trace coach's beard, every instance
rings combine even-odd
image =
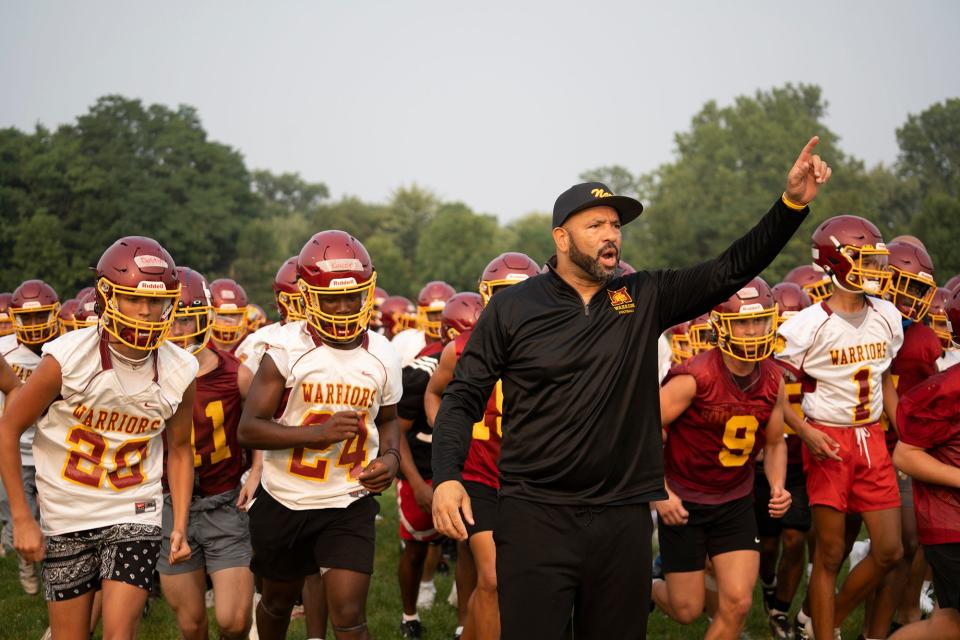
[[[580,251],[573,236],[571,235],[570,241],[569,256],[571,261],[584,271],[589,277],[599,284],[604,285],[613,278],[619,263],[620,252],[614,243],[610,242],[606,244],[598,251],[596,256],[592,257],[585,253]],[[601,256],[613,250],[615,258],[613,267],[608,268],[600,263]]]

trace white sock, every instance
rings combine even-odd
[[[410,615],[404,613],[402,616],[402,622],[419,621],[420,619],[419,614],[417,613]]]
[[[797,614],[797,619],[801,624],[805,624],[811,620],[810,616],[807,615],[801,608]]]
[[[767,583],[763,578],[760,579],[762,587],[763,588],[772,589],[770,588],[775,588],[777,585],[777,581],[775,576],[773,580],[771,583]]]

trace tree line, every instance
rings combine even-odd
[[[374,258],[381,285],[391,293],[413,297],[426,280],[444,279],[460,290],[474,290],[483,267],[495,255],[508,250],[523,251],[542,264],[553,252],[549,213],[535,211],[502,225],[494,215],[476,212],[462,202],[444,200],[415,184],[397,189],[385,203],[366,202],[352,196],[333,200],[326,184],[309,182],[296,174],[248,169],[241,154],[226,144],[209,140],[195,108],[144,104],[138,100],[112,94],[101,98],[74,122],[50,130],[40,124],[30,134],[11,127],[0,131],[0,291],[10,291],[26,278],[43,278],[66,299],[94,279],[90,268],[109,244],[122,235],[149,235],[163,243],[179,264],[194,267],[209,278],[234,277],[254,300],[272,312],[272,278],[278,267],[316,231],[338,227],[360,238]],[[895,165],[870,167],[843,151],[839,137],[823,124],[828,105],[815,85],[787,85],[736,99],[726,107],[709,101],[693,118],[688,130],[675,134],[675,159],[644,175],[616,165],[589,169],[579,177],[604,181],[614,192],[636,196],[646,204],[644,216],[624,229],[623,258],[638,269],[689,265],[717,254],[752,225],[779,194],[798,147],[814,132],[822,136],[819,151],[835,169],[831,184],[818,199],[809,221],[764,275],[773,284],[795,265],[810,261],[809,236],[815,224],[832,215],[851,212],[874,220],[887,238],[906,232],[920,237],[932,254],[940,283],[960,271],[960,256],[953,250],[960,238],[960,99],[949,99],[909,118],[896,132],[900,153]]]

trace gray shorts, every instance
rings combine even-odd
[[[168,561],[170,549],[170,537],[173,521],[172,504],[169,494],[165,495],[163,513],[163,537],[158,569],[162,575],[177,575],[204,569],[210,574],[226,569],[249,566],[252,555],[248,518],[247,514],[235,506],[239,490],[233,490],[218,495],[205,497],[194,497],[190,507],[187,537],[192,554],[190,559],[171,566]]]

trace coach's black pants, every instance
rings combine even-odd
[[[559,640],[567,635],[572,617],[575,640],[610,639],[635,640],[645,638],[651,587],[651,546],[652,522],[648,504],[640,504],[591,508],[542,504],[501,496],[498,506],[497,524],[494,532],[497,554],[496,564],[502,640]]]

